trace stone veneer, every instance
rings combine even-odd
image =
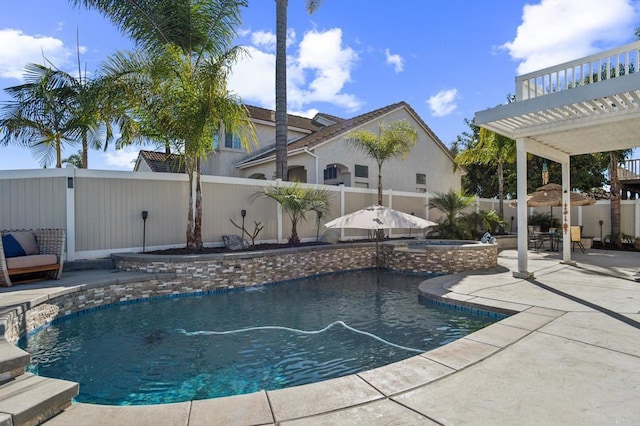
[[[112,256],[118,270],[160,273],[168,272],[175,273],[178,279],[187,282],[191,280],[199,282],[199,288],[204,290],[250,286],[265,283],[282,281],[325,273],[375,267],[375,243],[359,243],[284,249],[261,252],[253,252],[188,256],[166,256],[135,254],[117,254]],[[487,269],[497,266],[497,244],[485,244],[469,241],[468,244],[427,246],[419,249],[408,249],[405,241],[391,241],[380,243],[381,267],[394,270],[416,273],[433,273],[446,274],[472,270]]]
[[[486,244],[470,241],[466,244],[452,245],[428,245],[418,248],[408,248],[405,243],[396,243],[390,248],[391,243],[385,245],[384,249],[385,259],[385,266],[390,269],[411,272],[445,274],[452,274],[472,270],[479,270],[492,268],[497,266],[498,244]]]
[[[49,299],[5,312],[1,318],[6,341],[15,342],[23,335],[53,320],[88,309],[92,309],[135,300],[182,294],[198,294],[211,291],[225,291],[235,288],[259,285],[326,273],[375,267],[375,243],[356,243],[239,253],[190,256],[166,256],[139,254],[118,254],[112,256],[117,269],[148,273],[148,278],[138,278],[130,281],[114,279],[113,282],[89,284],[64,289]],[[381,267],[404,272],[449,274],[463,271],[491,268],[497,266],[497,244],[470,244],[454,246],[430,246],[418,249],[408,249],[405,242],[400,241],[380,243]]]

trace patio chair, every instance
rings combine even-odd
[[[581,241],[581,227],[579,226],[571,226],[570,228],[570,232],[572,247],[572,251],[576,250],[575,249],[575,245],[577,244],[580,248],[583,254],[584,252],[585,254],[585,250],[583,245]]]
[[[531,249],[533,244],[533,248],[537,253],[542,246],[543,246],[544,242],[541,237],[540,232],[540,226],[528,226],[528,236],[527,234],[528,242],[528,249]]]

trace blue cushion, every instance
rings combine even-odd
[[[6,258],[17,257],[26,255],[25,251],[15,238],[11,234],[2,235],[2,242],[4,250],[5,256]]]

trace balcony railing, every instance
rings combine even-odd
[[[632,159],[630,160],[625,160],[618,168],[618,178],[621,180],[640,180],[640,159]]]
[[[640,41],[630,44],[555,66],[523,75],[516,78],[516,101],[526,100],[565,90],[614,78],[640,71],[639,63],[640,59]]]

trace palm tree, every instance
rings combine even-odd
[[[451,190],[449,192],[443,193],[436,192],[435,197],[429,198],[429,208],[441,211],[444,215],[438,222],[438,226],[430,228],[430,232],[438,232],[441,238],[467,238],[469,234],[469,230],[465,219],[464,210],[471,205],[475,200],[471,197],[465,196],[458,192]]]
[[[288,240],[290,245],[298,245],[300,241],[297,231],[297,225],[299,221],[305,219],[305,215],[309,212],[315,212],[318,217],[325,216],[330,212],[331,205],[329,192],[323,189],[307,188],[301,187],[299,182],[292,183],[294,184],[281,186],[270,186],[256,193],[254,197],[265,197],[273,199],[280,204],[291,220],[292,226],[291,234]]]
[[[238,47],[231,47],[240,19],[240,8],[248,3],[244,0],[195,0],[176,2],[167,0],[132,4],[124,0],[70,0],[74,3],[95,8],[107,16],[122,30],[136,41],[141,50],[133,52],[119,52],[109,59],[105,67],[106,78],[109,82],[111,99],[118,107],[122,137],[120,145],[151,139],[163,145],[169,143],[182,154],[191,189],[189,199],[186,235],[187,248],[199,251],[202,247],[202,213],[201,160],[212,152],[215,133],[223,131],[236,133],[245,148],[249,149],[249,139],[255,140],[255,134],[246,110],[237,97],[227,91],[226,84],[229,70],[243,51]]]
[[[25,83],[21,85],[6,88],[5,92],[14,98],[3,105],[3,111],[0,121],[0,144],[7,145],[13,142],[34,150],[34,156],[40,160],[41,165],[46,166],[55,158],[57,168],[62,167],[62,149],[65,144],[75,145],[77,134],[76,129],[72,124],[71,108],[73,93],[71,89],[55,70],[40,64],[27,64],[24,69]]]
[[[516,146],[513,140],[486,129],[480,127],[478,140],[476,144],[472,147],[459,152],[455,157],[454,168],[460,165],[465,166],[476,164],[497,164],[499,207],[499,216],[504,219],[504,164],[514,164],[517,158],[516,153]]]
[[[378,204],[382,206],[382,166],[385,161],[396,157],[405,158],[416,143],[417,139],[417,131],[407,120],[399,120],[387,125],[381,122],[379,126],[378,134],[365,130],[357,130],[352,132],[347,135],[348,140],[351,145],[362,151],[368,156],[375,160],[378,166]]]
[[[5,131],[2,141],[6,144],[14,141],[33,149],[43,165],[49,164],[55,153],[56,167],[61,167],[63,144],[76,144],[79,138],[82,144],[82,168],[88,168],[88,146],[97,149],[107,145],[113,136],[108,114],[109,107],[101,101],[102,82],[100,78],[90,79],[82,75],[79,63],[79,77],[77,78],[51,65],[28,64],[25,68],[25,84],[4,89],[15,98],[5,106],[6,114],[1,122]]]
[[[275,146],[276,160],[276,178],[286,180],[288,179],[287,151],[287,92],[286,55],[287,21],[287,14],[288,0],[276,0],[276,77],[275,86],[276,108],[275,117],[276,125],[275,129],[276,133],[276,142]],[[305,0],[306,8],[311,15],[320,5],[323,0]]]
[[[77,152],[78,153],[73,154],[66,158],[62,160],[63,165],[64,164],[70,164],[77,168],[85,168],[83,162],[83,151],[82,149]]]

